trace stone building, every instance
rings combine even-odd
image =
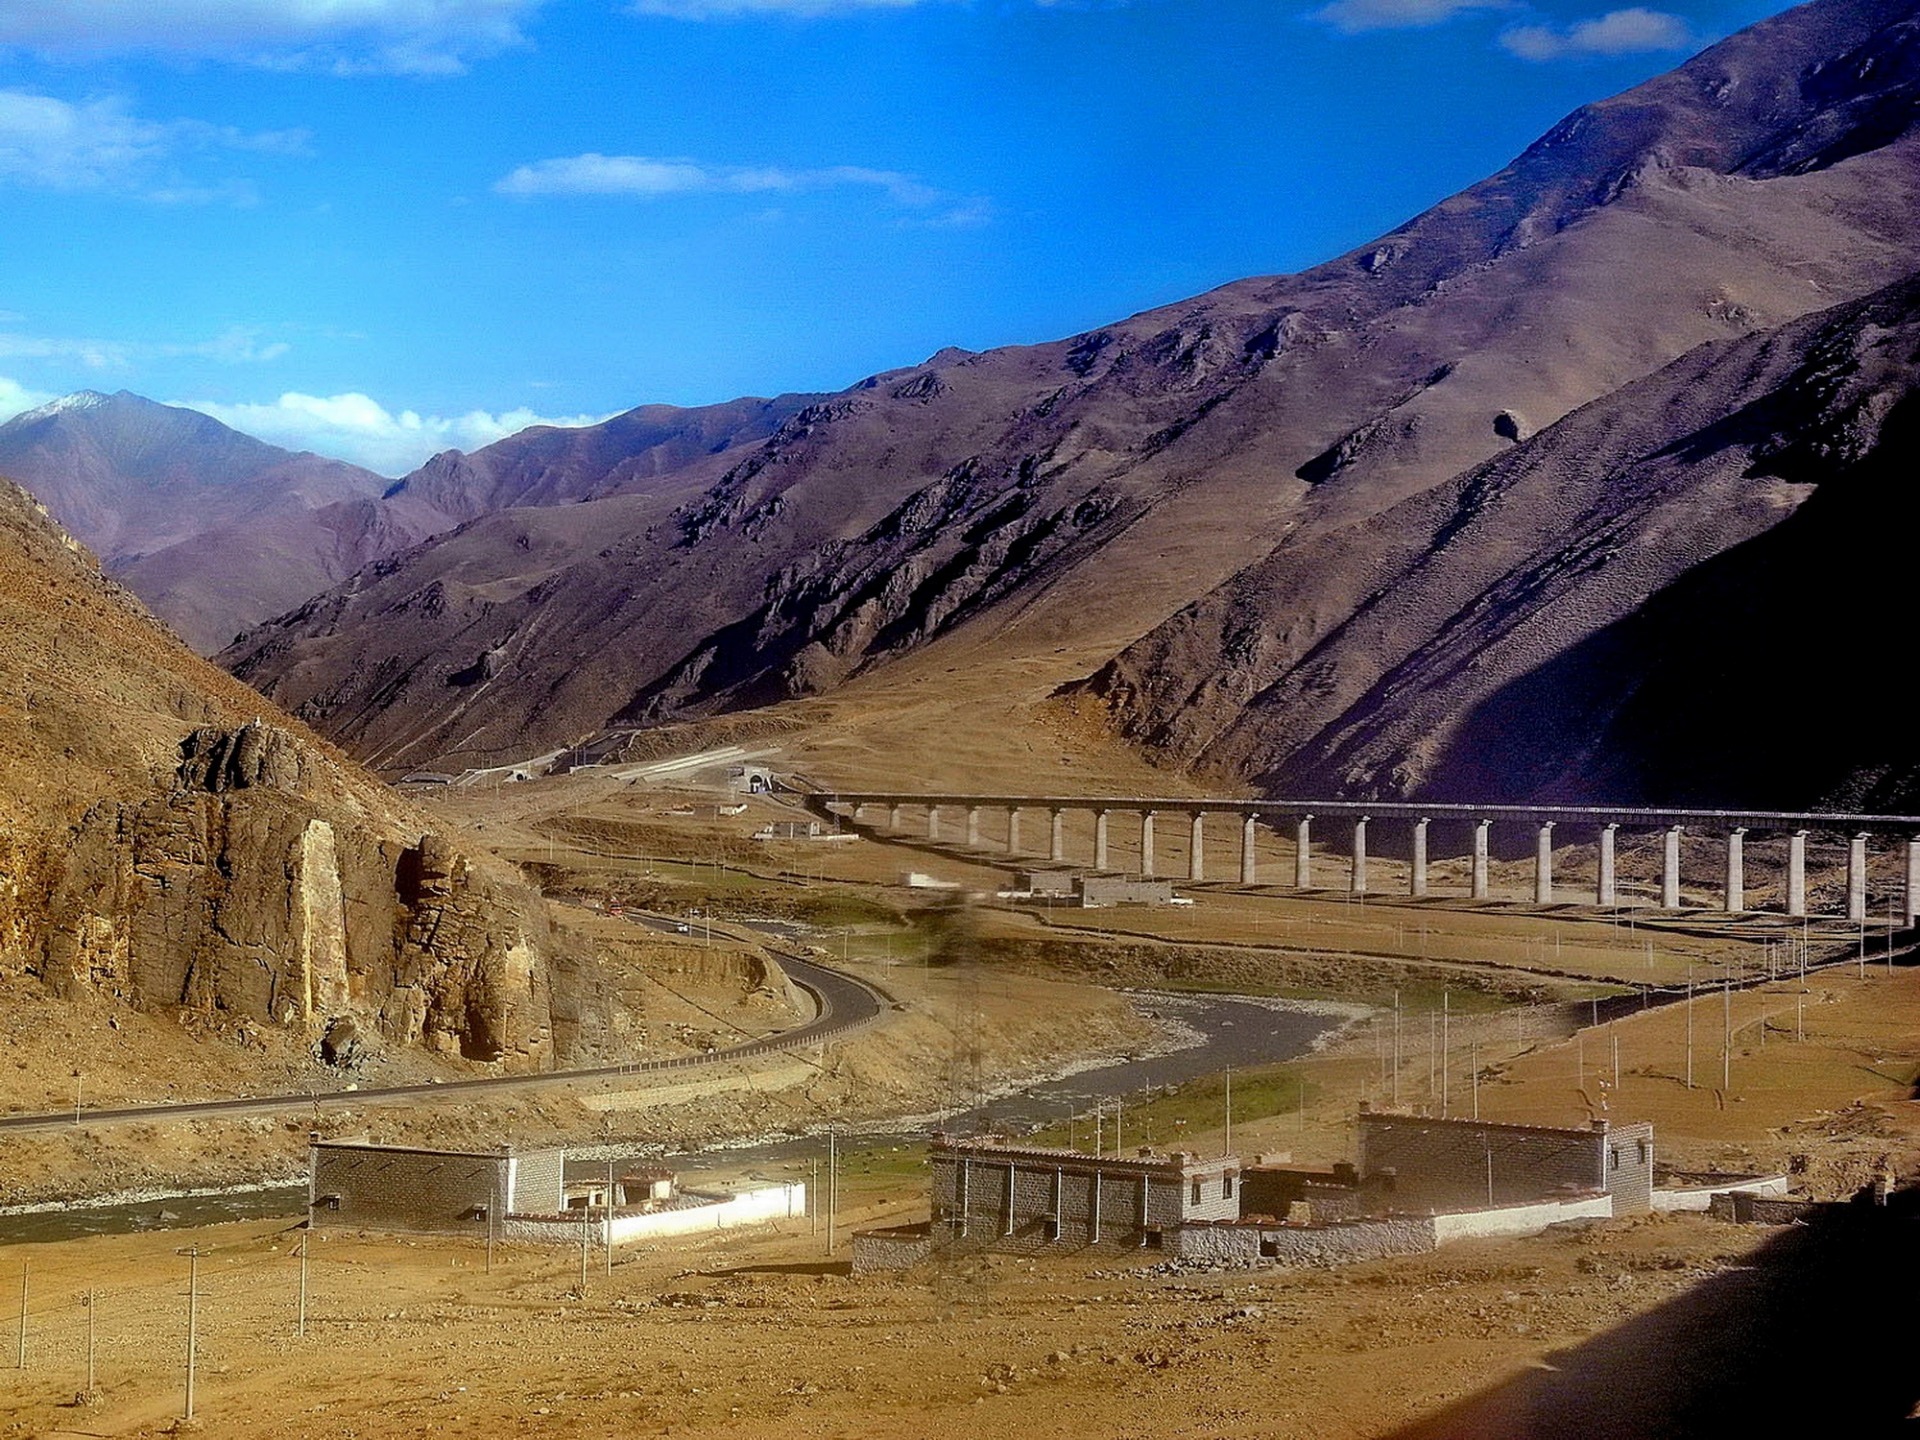
[[[316,1140],[310,1147],[309,1211],[314,1225],[418,1233],[486,1235],[490,1224],[513,1213],[548,1213],[565,1210],[564,1152],[558,1149],[519,1151],[507,1149],[468,1152]]]
[[[1358,1169],[1361,1186],[1377,1190],[1383,1207],[1405,1212],[1462,1210],[1602,1193],[1610,1196],[1614,1214],[1642,1213],[1652,1209],[1653,1126],[1645,1121],[1616,1127],[1598,1118],[1585,1127],[1563,1128],[1380,1112],[1363,1103],[1358,1116]]]
[[[1241,1167],[1237,1156],[1203,1159],[1183,1151],[1164,1154],[1143,1150],[1131,1156],[1090,1155],[1079,1151],[1011,1145],[998,1137],[959,1138],[936,1135],[930,1148],[932,1231],[952,1242],[999,1250],[1068,1248],[1163,1249],[1166,1237],[1188,1221],[1233,1219],[1239,1215],[1237,1184]]]

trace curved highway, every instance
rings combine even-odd
[[[878,1019],[893,1003],[867,983],[796,955],[767,947],[796,986],[811,995],[818,1009],[813,1019],[796,1027],[705,1054],[568,1070],[361,1089],[173,1103],[105,1109],[0,1116],[0,1130],[86,1126],[126,1122],[154,1122],[203,1117],[351,1106],[408,1097],[443,1098],[452,1095],[544,1088],[603,1078],[624,1077],[715,1065],[738,1059],[798,1049],[842,1037]]]

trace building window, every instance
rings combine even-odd
[[[1043,1222],[1043,1230],[1045,1238],[1049,1241],[1058,1241],[1061,1236],[1061,1224],[1059,1218],[1055,1216],[1047,1216]]]
[[[1620,1156],[1618,1147],[1610,1146],[1608,1150],[1608,1170],[1617,1170],[1620,1165]]]
[[[1650,1143],[1644,1139],[1638,1142],[1638,1161],[1640,1165],[1644,1166],[1650,1163]]]
[[[1227,1174],[1222,1180],[1222,1199],[1231,1200],[1234,1194],[1234,1178],[1233,1174]]]
[[[1196,1177],[1192,1180],[1191,1191],[1191,1202],[1198,1205],[1202,1199],[1202,1180]]]
[[[1160,1250],[1164,1248],[1164,1236],[1162,1231],[1157,1228],[1146,1230],[1144,1241],[1145,1248],[1152,1250]]]

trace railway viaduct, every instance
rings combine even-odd
[[[1004,854],[1069,864],[1066,817],[1089,813],[1093,820],[1092,854],[1078,859],[1098,871],[1110,870],[1110,825],[1117,815],[1138,826],[1139,872],[1155,875],[1155,826],[1164,816],[1186,826],[1187,880],[1207,879],[1206,850],[1209,823],[1235,831],[1240,884],[1262,884],[1258,830],[1292,827],[1294,888],[1311,890],[1315,822],[1350,825],[1346,886],[1353,895],[1371,894],[1368,875],[1369,826],[1388,823],[1409,827],[1407,895],[1428,895],[1429,831],[1435,821],[1463,822],[1470,832],[1471,898],[1488,899],[1491,835],[1494,825],[1530,827],[1534,838],[1534,901],[1542,905],[1573,898],[1556,893],[1553,869],[1556,830],[1592,839],[1598,855],[1591,903],[1610,908],[1621,903],[1615,869],[1616,840],[1623,829],[1663,835],[1660,909],[1681,909],[1681,841],[1688,832],[1721,836],[1725,871],[1717,877],[1725,913],[1755,913],[1747,901],[1746,858],[1749,838],[1785,844],[1785,915],[1808,917],[1807,856],[1809,837],[1842,839],[1847,851],[1846,918],[1863,924],[1867,919],[1870,846],[1897,847],[1903,854],[1900,912],[1909,926],[1920,920],[1920,816],[1562,805],[1468,804],[1371,801],[983,795],[825,790],[812,795],[813,804],[856,826],[869,824],[868,811],[882,811],[887,832],[981,847],[982,815],[1004,815]],[[1029,851],[1022,841],[1022,819],[1036,816],[1045,826],[1045,842]]]

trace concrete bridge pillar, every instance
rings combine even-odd
[[[1189,882],[1197,882],[1204,879],[1204,857],[1203,816],[1201,812],[1194,812],[1191,819],[1189,858]]]
[[[1734,827],[1727,836],[1725,891],[1725,909],[1732,914],[1746,913],[1746,906],[1744,892],[1744,837],[1747,831],[1741,827]]]
[[[1009,855],[1018,854],[1020,847],[1020,809],[1016,805],[1008,809],[1006,840],[1006,851]]]
[[[1617,903],[1615,849],[1618,824],[1610,822],[1601,827],[1598,836],[1598,848],[1596,902],[1601,908],[1613,908]]]
[[[1242,817],[1240,883],[1244,886],[1251,886],[1257,883],[1257,817],[1251,813]]]
[[[1536,853],[1535,904],[1547,905],[1553,903],[1552,852],[1552,834],[1555,822],[1540,822],[1537,833]]]
[[[898,832],[901,828],[901,806],[898,802],[894,802],[889,805],[888,820],[888,828],[890,832]]]
[[[1681,903],[1681,841],[1683,827],[1676,825],[1669,827],[1664,838],[1662,879],[1662,908],[1670,910],[1680,909]]]
[[[926,838],[931,841],[937,841],[939,837],[939,821],[940,807],[936,804],[927,806],[926,815]]]
[[[1103,872],[1109,869],[1109,838],[1108,833],[1109,811],[1102,809],[1095,812],[1094,851],[1094,870]]]
[[[1489,893],[1489,842],[1490,820],[1481,819],[1474,823],[1471,864],[1471,897],[1475,899],[1486,899]]]
[[[1799,829],[1789,837],[1786,912],[1789,917],[1805,917],[1807,913],[1806,886],[1806,839],[1808,831]]]
[[[966,829],[965,833],[966,845],[970,848],[977,848],[979,844],[980,807],[976,806],[968,806],[966,813]]]
[[[1312,888],[1311,861],[1311,823],[1313,818],[1311,814],[1298,817],[1296,827],[1295,888],[1303,890]]]
[[[1154,840],[1154,813],[1149,810],[1141,812],[1140,873],[1145,877],[1153,877],[1155,873]]]
[[[1411,839],[1411,860],[1409,874],[1409,894],[1414,897],[1424,897],[1428,892],[1428,834],[1429,820],[1424,817],[1413,823]]]
[[[855,802],[851,808],[850,821],[853,826],[857,827],[861,824],[865,807],[865,802]]]
[[[1366,849],[1367,827],[1370,817],[1362,816],[1354,820],[1352,854],[1350,869],[1350,894],[1363,895],[1367,893],[1367,853]]]
[[[1867,834],[1863,831],[1852,838],[1849,847],[1848,878],[1848,919],[1858,922],[1866,919],[1867,885]]]
[[[1064,813],[1060,808],[1053,808],[1050,814],[1050,836],[1049,855],[1050,861],[1057,863],[1065,861]]]
[[[1907,922],[1910,927],[1920,922],[1920,838],[1909,838],[1906,847],[1904,902]]]

